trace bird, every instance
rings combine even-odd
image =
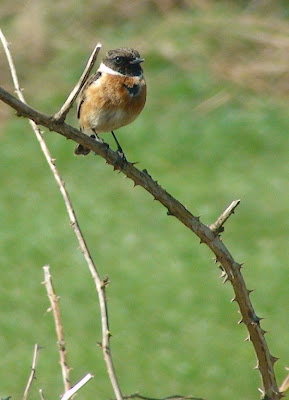
[[[108,51],[100,64],[98,69],[87,81],[80,93],[78,102],[77,113],[80,129],[83,133],[88,135],[101,142],[104,142],[97,134],[107,132],[111,132],[117,146],[118,153],[125,159],[124,153],[118,141],[114,131],[133,122],[145,107],[147,88],[141,64],[144,60],[136,50],[124,47]],[[81,144],[79,144],[74,151],[74,155],[85,155],[89,154],[90,150]]]

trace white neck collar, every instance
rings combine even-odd
[[[105,73],[112,75],[124,76],[126,75],[121,74],[121,73],[110,68],[103,63],[101,63],[99,67],[98,72]]]
[[[98,72],[105,73],[112,75],[122,76],[126,76],[126,75],[114,70],[107,66],[103,63],[101,63],[98,69]],[[134,77],[142,78],[143,75],[142,74],[141,75],[137,75]]]

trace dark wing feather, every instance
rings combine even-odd
[[[80,116],[80,113],[83,102],[84,104],[85,98],[85,92],[88,86],[89,86],[98,79],[100,78],[101,74],[101,72],[96,72],[95,74],[91,75],[83,87],[80,93],[79,98],[80,99],[78,104],[77,111],[77,117],[79,120]]]

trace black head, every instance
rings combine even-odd
[[[103,62],[105,65],[113,70],[125,75],[134,76],[140,76],[142,73],[142,69],[140,63],[144,61],[144,59],[140,57],[139,53],[136,50],[128,48],[118,48],[120,49],[111,50],[108,52],[103,60]]]

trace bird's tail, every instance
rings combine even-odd
[[[89,149],[84,146],[80,144],[78,145],[77,145],[74,151],[74,154],[77,155],[83,155],[85,156],[89,154],[90,153],[90,149]],[[92,132],[86,133],[88,132],[85,132],[81,129],[82,132],[86,134],[92,138],[96,139],[97,136],[96,133],[90,134]]]
[[[83,155],[85,156],[89,154],[90,152],[90,150],[82,145],[80,144],[75,148],[74,153],[76,155]]]

